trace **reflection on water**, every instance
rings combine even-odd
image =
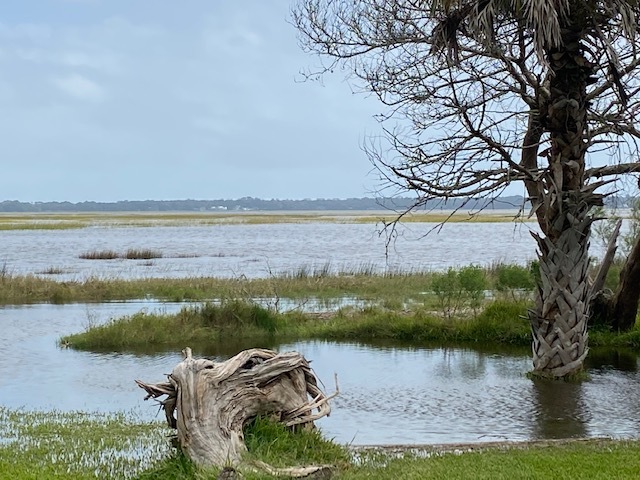
[[[245,348],[262,347],[299,351],[312,361],[312,366],[328,392],[333,392],[333,372],[338,374],[341,394],[333,401],[333,415],[318,422],[326,435],[343,443],[370,444],[442,443],[594,436],[640,437],[640,387],[637,356],[628,352],[594,352],[589,358],[590,381],[580,384],[531,381],[524,375],[530,368],[529,349],[496,350],[434,347],[429,345],[375,344],[347,344],[313,341],[279,345],[266,341],[259,345],[228,341],[221,345],[197,346],[196,353],[222,360]],[[102,323],[112,317],[134,313],[142,308],[176,311],[181,304],[155,304],[148,301],[91,305],[37,305],[0,308],[0,350],[0,401],[4,406],[43,409],[106,411],[131,410],[145,418],[157,418],[157,405],[143,401],[143,392],[135,386],[134,379],[161,381],[181,359],[178,351],[137,353],[92,353],[57,348],[56,341],[61,335],[81,330],[89,323]]]
[[[583,437],[588,435],[587,422],[588,424],[589,406],[585,402],[582,383],[562,382],[551,382],[537,379],[532,381],[532,388],[535,419],[533,437],[540,439],[548,439],[576,437]]]

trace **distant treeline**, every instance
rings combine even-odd
[[[395,211],[409,208],[416,199],[402,197],[388,198],[311,199],[293,200],[272,199],[268,200],[250,197],[244,197],[237,199],[198,200],[159,200],[100,202],[32,202],[4,201],[0,202],[0,212],[133,212],[202,211],[300,211],[350,210],[359,211],[390,209]],[[495,209],[512,209],[521,207],[524,199],[520,196],[502,198],[491,201],[468,199],[465,208],[474,209],[485,207]],[[462,198],[448,201],[439,200],[430,202],[422,208],[449,210],[459,208],[463,203]]]
[[[407,197],[383,198],[316,199],[288,200],[273,199],[269,200],[250,197],[244,197],[239,199],[197,200],[159,200],[100,202],[32,202],[4,201],[0,202],[0,212],[142,212],[197,211],[342,211],[390,210],[399,211],[405,210],[414,204],[415,199]],[[522,208],[524,201],[523,196],[509,196],[491,200],[464,199],[434,200],[422,206],[419,210],[453,210],[462,207],[466,210],[491,209],[501,210]],[[619,197],[612,200],[620,207],[627,207],[628,199]]]

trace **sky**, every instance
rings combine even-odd
[[[300,72],[318,66],[318,58],[303,52],[298,46],[295,28],[288,23],[290,0],[187,0],[22,0],[0,2],[0,200],[39,201],[97,201],[241,198],[245,196],[282,199],[372,197],[381,185],[361,147],[368,137],[381,132],[373,116],[384,111],[374,98],[355,93],[342,72],[325,78],[323,82],[304,81]]]

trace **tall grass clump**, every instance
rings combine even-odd
[[[464,340],[487,343],[517,345],[528,345],[531,341],[530,325],[526,317],[527,310],[531,305],[524,301],[514,301],[496,300],[488,305],[474,320],[466,322]]]
[[[120,256],[118,253],[112,250],[95,250],[93,251],[84,252],[79,255],[79,258],[83,259],[94,260],[110,260],[119,258]]]
[[[123,254],[123,258],[128,259],[133,259],[148,260],[158,258],[162,258],[163,256],[162,252],[154,250],[148,249],[129,249]]]
[[[284,271],[277,276],[282,279],[297,280],[326,278],[332,276],[332,266],[330,262],[325,262],[324,264],[318,265],[303,265],[292,271]]]
[[[338,466],[346,466],[350,461],[351,456],[346,448],[324,438],[319,430],[300,429],[294,430],[267,418],[258,417],[244,426],[245,441],[250,456],[277,467],[285,467],[293,465],[326,464],[332,464]]]
[[[216,304],[208,302],[198,306],[183,307],[177,314],[162,314],[142,312],[129,316],[113,319],[104,325],[90,325],[84,332],[63,337],[60,342],[82,350],[107,350],[138,349],[151,347],[182,348],[186,345],[202,345],[208,342],[218,342],[225,339],[267,337],[279,334],[284,336],[293,334],[305,321],[301,315],[280,314],[252,303],[231,300]]]
[[[348,470],[352,465],[351,455],[347,448],[324,438],[319,430],[299,429],[293,430],[266,418],[258,417],[244,425],[244,438],[248,451],[245,460],[247,466],[257,461],[281,468],[304,465],[332,465],[340,471]],[[173,455],[136,477],[140,480],[173,479],[188,480],[192,479],[219,478],[219,468],[199,469],[183,454],[177,450]],[[258,470],[252,471],[248,467],[239,478],[250,480],[280,478],[271,476]],[[327,477],[312,477],[316,478],[329,478]]]
[[[93,260],[110,260],[119,258],[141,260],[148,260],[158,258],[162,258],[163,256],[162,252],[149,249],[128,249],[127,251],[121,254],[112,250],[98,250],[86,252],[79,255],[79,258]]]
[[[211,303],[206,303],[201,306],[193,307],[189,316],[193,315],[198,316],[204,326],[220,329],[239,329],[254,328],[271,334],[275,333],[282,322],[282,317],[273,311],[252,303],[235,300],[225,301],[218,305]]]

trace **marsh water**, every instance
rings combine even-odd
[[[593,436],[640,437],[640,378],[638,358],[632,353],[596,352],[589,358],[590,381],[579,384],[533,382],[524,376],[531,366],[527,349],[510,350],[454,348],[424,345],[362,344],[309,341],[284,344],[236,344],[212,345],[195,353],[222,361],[244,348],[259,346],[285,351],[296,350],[307,356],[328,393],[334,390],[334,372],[338,377],[340,394],[333,402],[333,414],[318,423],[325,434],[343,443],[362,444],[411,444],[473,442]],[[161,381],[181,359],[179,352],[142,351],[122,353],[81,352],[57,347],[57,340],[61,335],[144,309],[151,311],[176,311],[182,304],[159,304],[152,302],[129,302],[125,303],[12,306],[0,307],[0,352],[0,404],[14,408],[96,411],[131,411],[145,419],[160,418],[156,404],[142,401],[145,393],[134,384],[134,380]]]
[[[640,437],[640,380],[638,356],[628,352],[592,352],[589,358],[589,381],[578,384],[533,382],[524,375],[530,368],[529,349],[506,350],[475,348],[453,348],[416,344],[360,344],[309,341],[286,344],[238,344],[210,345],[195,354],[223,360],[243,349],[258,346],[304,353],[329,393],[334,390],[334,373],[338,375],[340,394],[333,402],[333,415],[318,422],[324,433],[340,442],[358,444],[423,444],[595,436]],[[431,225],[412,225],[402,232],[389,251],[372,224],[299,224],[241,225],[131,228],[123,227],[47,231],[37,230],[0,232],[0,266],[11,273],[44,275],[45,270],[62,271],[47,277],[61,280],[93,277],[266,276],[307,266],[330,264],[333,269],[346,269],[366,265],[376,271],[393,270],[439,269],[468,263],[487,264],[498,261],[524,263],[533,257],[534,246],[526,225],[472,223],[447,225],[439,234],[422,238]],[[82,352],[57,347],[59,337],[111,319],[143,310],[174,312],[185,304],[139,301],[122,303],[6,306],[0,307],[0,405],[17,408],[98,411],[133,411],[145,419],[160,418],[156,404],[143,401],[144,395],[133,380],[160,381],[181,359],[178,351]],[[161,251],[164,257],[150,261],[115,260],[111,261],[81,260],[80,252],[107,249],[122,251],[130,248],[149,248]]]
[[[528,230],[536,228],[532,224],[494,223],[455,223],[446,225],[439,231],[432,231],[438,225],[426,223],[406,224],[389,244],[387,234],[379,232],[380,227],[370,223],[300,223],[296,224],[241,224],[129,227],[124,226],[100,227],[66,230],[18,230],[0,231],[0,265],[10,273],[43,275],[60,280],[80,280],[90,277],[122,278],[211,276],[220,277],[267,277],[297,270],[303,267],[318,268],[329,264],[333,270],[350,270],[362,268],[376,272],[439,269],[472,263],[486,265],[497,262],[524,263],[535,258],[535,244]],[[121,253],[129,249],[149,249],[161,253],[163,257],[150,260],[88,260],[79,258],[82,253],[109,250]]]

